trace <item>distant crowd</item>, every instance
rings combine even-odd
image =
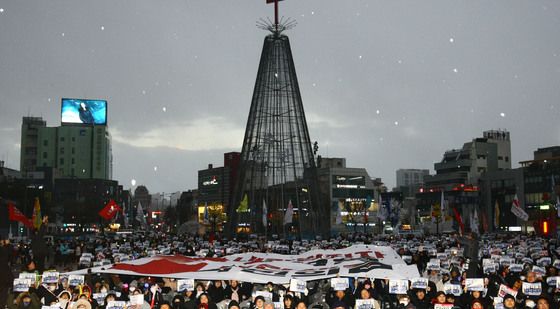
[[[471,309],[490,308],[560,308],[560,276],[560,251],[556,240],[523,235],[451,235],[424,237],[404,237],[352,234],[327,240],[301,241],[250,239],[242,241],[217,239],[211,242],[203,237],[140,231],[129,234],[95,235],[53,238],[52,242],[45,241],[44,229],[34,232],[28,241],[14,242],[3,238],[0,249],[0,308],[23,309],[88,309],[149,309],[153,308],[174,309],[298,309],[311,308],[361,309],[394,308],[440,309],[449,308]],[[215,257],[246,252],[295,254],[315,249],[335,249],[347,247],[353,244],[372,244],[392,247],[406,263],[415,265],[424,280],[409,280],[405,291],[392,291],[392,278],[348,278],[347,287],[338,288],[330,283],[329,279],[308,281],[305,293],[292,291],[286,285],[240,282],[237,277],[222,281],[196,281],[187,289],[178,288],[177,280],[170,278],[130,276],[89,272],[82,278],[65,274],[74,270],[128,261],[159,254],[175,254],[196,257]]]

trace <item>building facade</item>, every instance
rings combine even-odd
[[[29,172],[33,172],[37,170],[38,139],[39,129],[46,128],[46,122],[40,117],[23,117],[21,131],[21,139],[20,146],[21,144],[20,159],[20,171],[25,178]]]
[[[418,190],[424,185],[424,177],[429,175],[429,169],[400,169],[396,171],[396,177],[397,181],[396,186],[398,191],[403,192],[404,195],[408,197],[413,197]]]

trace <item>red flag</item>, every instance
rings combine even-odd
[[[32,221],[28,218],[18,209],[11,203],[8,203],[9,213],[9,220],[13,221],[17,221],[20,222],[30,229],[34,228]]]
[[[106,205],[99,213],[100,216],[107,220],[109,220],[113,218],[117,213],[121,211],[121,208],[117,205],[115,201],[111,199]]]
[[[458,222],[460,229],[461,233],[463,233],[464,229],[464,225],[462,221],[461,215],[460,214],[456,208],[453,208],[454,213],[456,221]]]

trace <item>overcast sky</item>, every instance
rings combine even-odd
[[[400,168],[432,168],[446,149],[458,148],[487,129],[506,128],[512,133],[512,162],[531,159],[535,148],[560,144],[560,1],[459,1],[287,0],[280,3],[281,15],[294,17],[299,25],[286,33],[290,38],[312,142],[318,140],[321,156],[346,157],[348,167],[366,167],[371,177],[381,177],[390,188],[395,185],[395,171]],[[132,179],[147,186],[150,192],[168,192],[197,188],[197,171],[211,163],[221,167],[224,152],[240,151],[265,32],[255,27],[256,19],[272,15],[273,5],[265,5],[265,0],[92,0],[0,0],[0,157],[10,167],[19,168],[21,118],[27,115],[42,116],[50,126],[60,126],[60,97],[108,99],[109,127],[113,138],[114,178],[129,188]]]

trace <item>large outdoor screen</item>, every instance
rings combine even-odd
[[[71,99],[62,98],[61,119],[61,123],[66,123],[105,125],[107,122],[107,101],[103,100],[72,99]]]

